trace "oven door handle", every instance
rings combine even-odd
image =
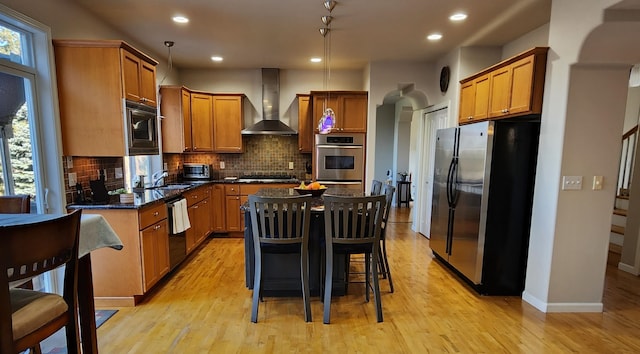
[[[351,185],[360,184],[363,182],[359,181],[324,181],[320,180],[319,183],[324,184],[343,185]]]
[[[364,147],[361,145],[317,145],[316,148],[321,149],[325,149],[329,148],[334,149],[361,149]]]

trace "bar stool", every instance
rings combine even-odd
[[[400,207],[404,204],[408,207],[410,206],[409,203],[411,199],[411,190],[410,192],[411,182],[409,181],[397,181],[397,206]]]

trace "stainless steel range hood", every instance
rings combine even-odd
[[[244,135],[295,135],[299,133],[280,121],[280,115],[279,106],[280,98],[279,75],[279,69],[275,68],[262,68],[262,120],[240,132]]]

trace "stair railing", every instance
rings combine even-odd
[[[628,196],[633,172],[636,149],[638,134],[638,124],[622,135],[622,147],[618,179],[617,191],[619,196]]]

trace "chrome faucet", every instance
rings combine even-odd
[[[163,178],[168,177],[168,175],[167,171],[163,170],[161,170],[152,174],[152,186],[155,187],[159,185],[160,181],[162,181]]]

